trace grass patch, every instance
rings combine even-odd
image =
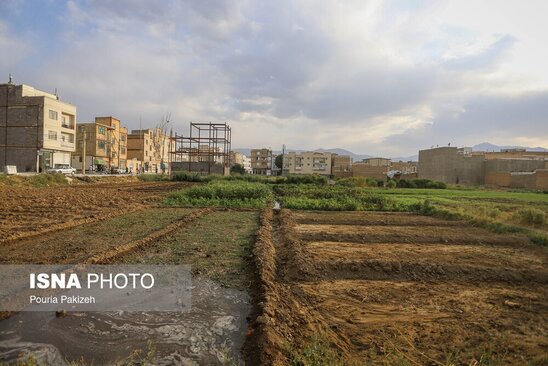
[[[293,366],[341,366],[346,365],[342,356],[336,348],[332,347],[327,340],[314,334],[302,348],[298,349],[290,349],[289,352],[290,357],[289,364]]]
[[[361,210],[368,211],[372,210],[379,211],[410,211],[417,200],[395,200],[390,197],[386,197],[376,192],[367,192],[360,188],[337,185],[327,186],[320,186],[309,184],[307,185],[281,185],[273,187],[277,197],[284,208],[307,210],[325,210],[336,211],[347,210],[352,211]]]
[[[24,186],[28,186],[36,188],[39,188],[55,186],[68,185],[69,181],[65,175],[60,173],[43,173],[30,175],[26,176],[16,175],[7,175],[2,173],[0,176],[0,185],[11,186],[19,185]]]
[[[172,193],[164,201],[166,205],[185,206],[195,206],[202,207],[207,206],[239,208],[262,208],[267,206],[273,199],[272,189],[268,185],[261,183],[255,183],[240,181],[234,181],[230,182],[213,180],[206,185],[195,186],[190,188]]]
[[[250,249],[258,224],[258,213],[249,211],[241,212],[233,212],[219,211],[201,217],[191,226],[180,230],[175,234],[149,246],[145,249],[131,253],[121,259],[124,263],[155,264],[190,264],[193,274],[208,277],[228,287],[243,289],[248,288],[248,259],[251,254]]]

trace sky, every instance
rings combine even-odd
[[[487,141],[497,145],[548,146],[548,2],[544,0],[387,0],[319,0],[233,1],[131,0],[1,0],[0,5],[0,82],[6,82],[10,72],[15,82],[51,92],[57,89],[61,99],[76,105],[78,122],[89,122],[96,116],[115,116],[130,129],[156,126],[169,115],[171,129],[181,135],[187,135],[189,122],[228,122],[232,128],[232,147],[259,147],[307,149],[343,147],[356,153],[383,156],[409,156],[433,145],[469,146]]]

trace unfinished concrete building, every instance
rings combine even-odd
[[[272,150],[267,148],[263,148],[261,149],[251,149],[251,165],[252,173],[262,175],[272,175],[273,159]]]
[[[75,150],[76,106],[59,100],[57,95],[38,90],[28,85],[14,85],[11,81],[6,84],[0,84],[0,171],[4,170],[6,166],[12,165],[17,167],[17,171],[24,172],[35,172],[44,171],[58,164],[71,164],[71,155]]]
[[[170,153],[171,157],[171,167],[172,171],[185,171],[203,174],[213,174],[228,175],[230,171],[231,129],[227,123],[198,123],[190,122],[190,128],[189,135],[185,136],[176,135],[171,138],[172,144]]]

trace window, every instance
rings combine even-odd
[[[126,141],[126,135],[121,135],[120,140],[124,142]]]
[[[125,147],[121,147],[121,154],[125,154],[126,152],[126,148]]]
[[[49,130],[48,133],[48,139],[51,140],[57,140],[57,133],[58,132]]]
[[[105,141],[98,141],[97,144],[98,148],[101,149],[105,149]]]
[[[105,127],[98,127],[98,133],[102,135],[105,135],[105,131],[106,131]]]
[[[49,118],[53,120],[58,120],[58,112],[51,110],[49,110]]]

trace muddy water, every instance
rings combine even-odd
[[[242,362],[240,351],[243,346],[247,324],[246,319],[250,309],[249,297],[245,292],[223,288],[214,282],[194,278],[193,282],[192,299],[192,309],[188,312],[103,312],[69,313],[64,317],[58,317],[52,312],[21,312],[10,318],[0,322],[0,361],[11,363],[31,357],[39,364],[54,365],[66,365],[67,361],[84,360],[84,364],[109,365],[126,362],[134,353],[133,360],[138,361],[146,360],[155,365],[207,365],[228,363],[237,364]],[[137,349],[143,350],[139,356],[134,355]]]

